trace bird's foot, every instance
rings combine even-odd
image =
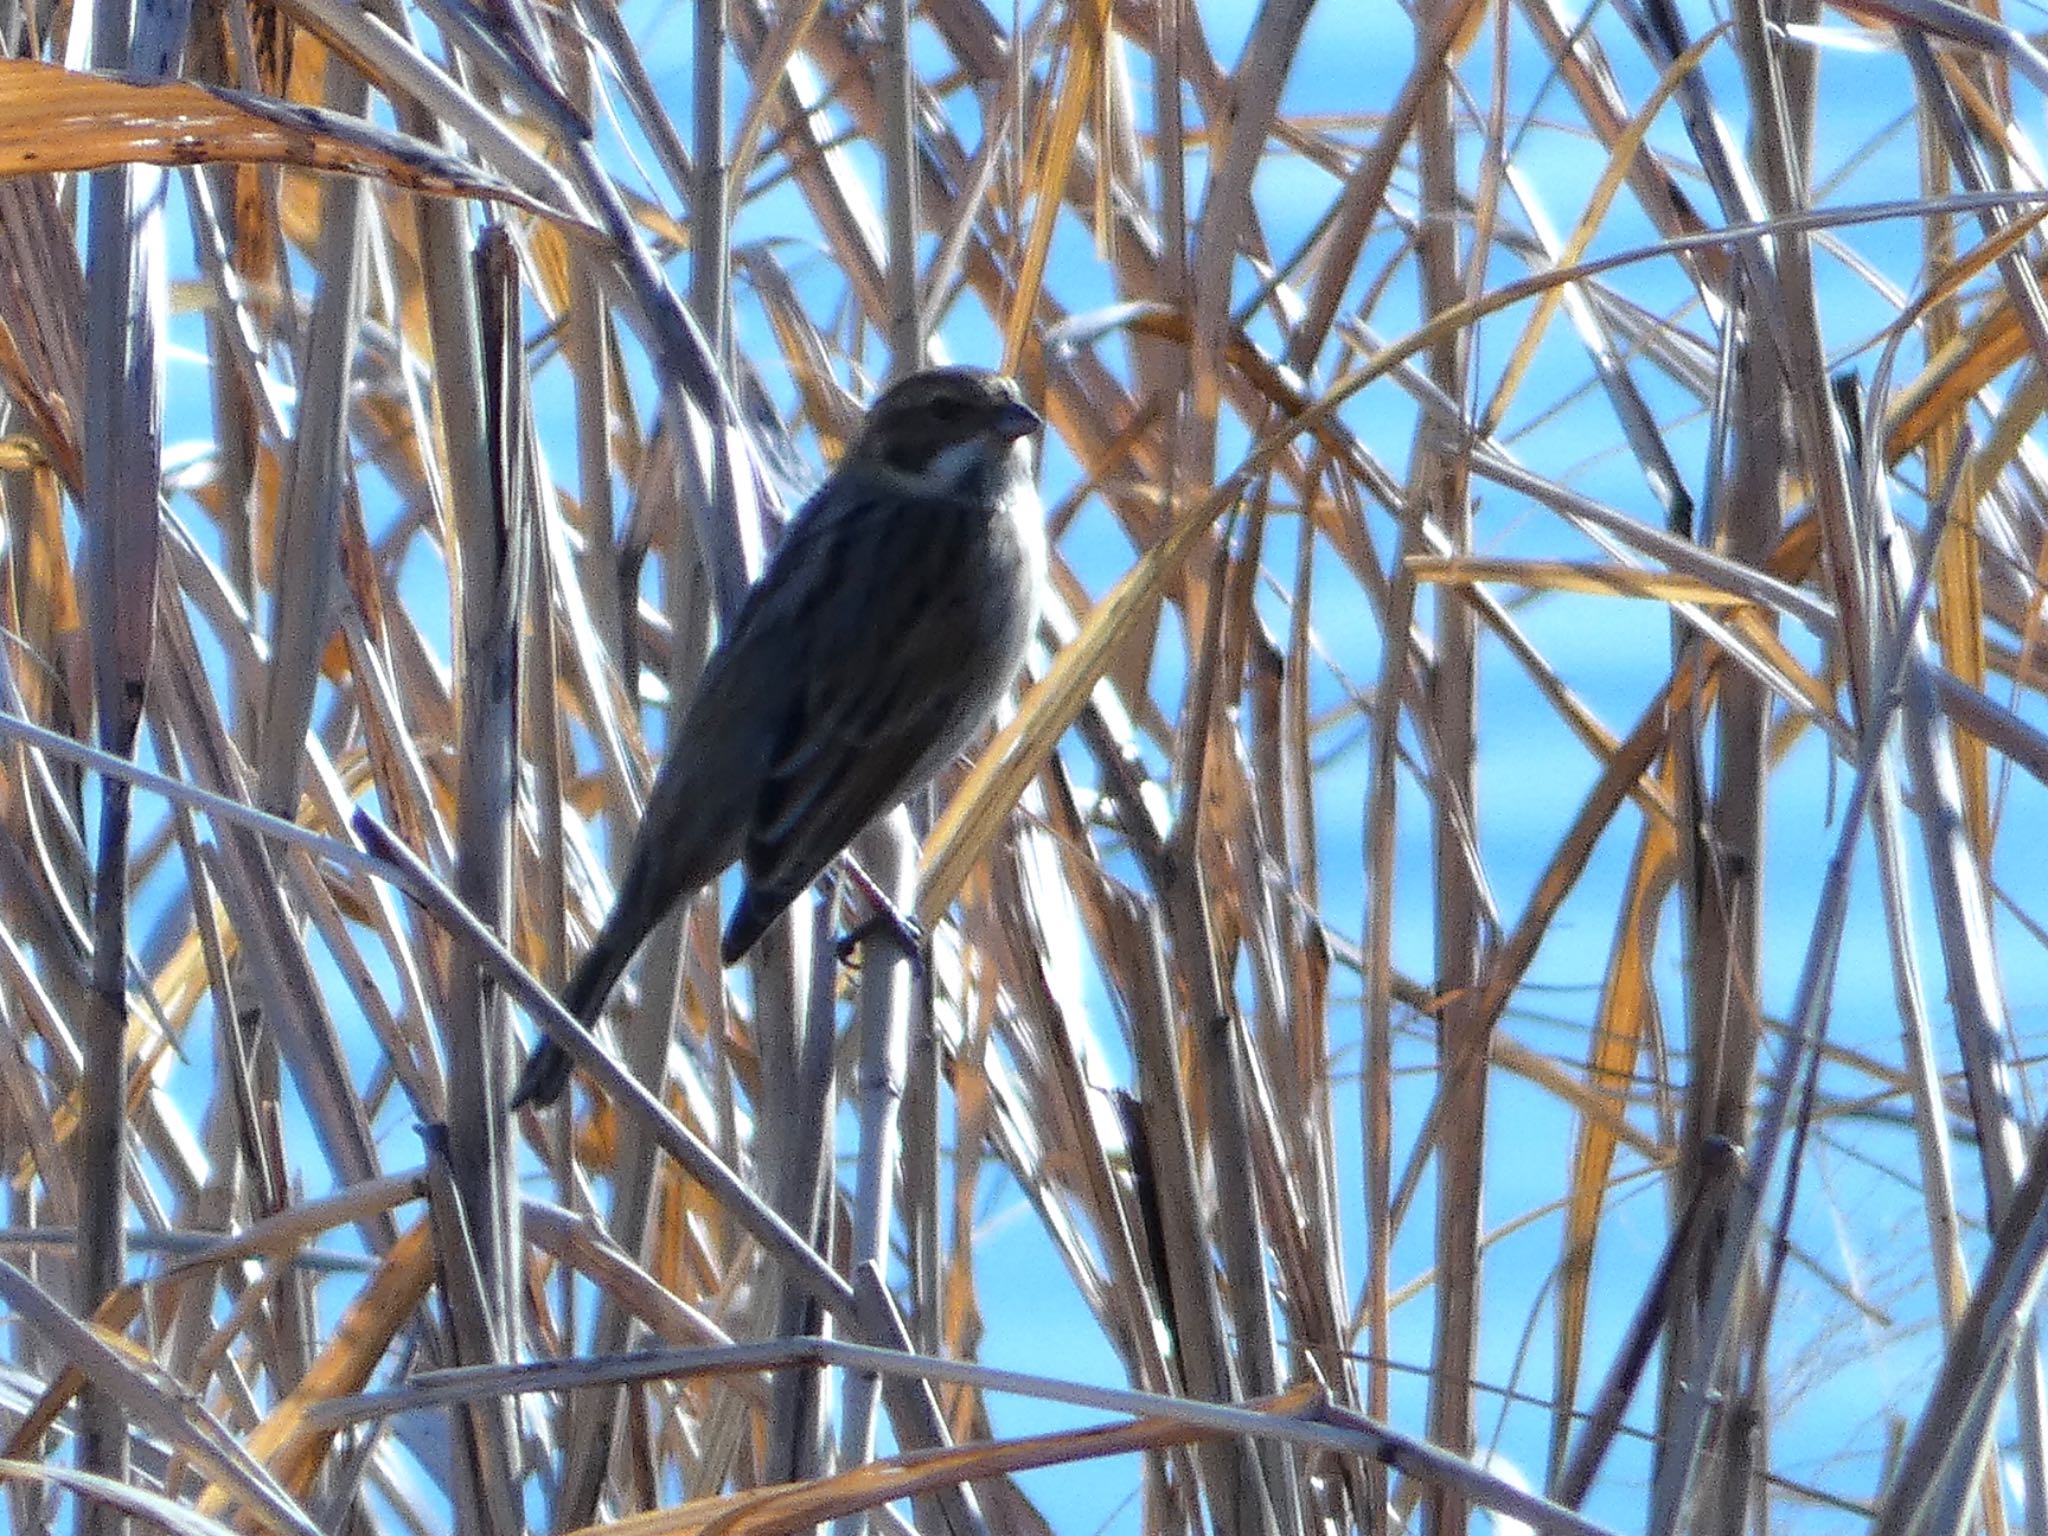
[[[893,943],[915,968],[922,970],[928,936],[916,920],[899,911],[876,892],[870,891],[869,895],[874,904],[869,916],[839,937],[834,948],[840,964],[851,966],[858,965],[857,954],[870,942],[879,938]]]

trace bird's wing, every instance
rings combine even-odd
[[[960,724],[963,649],[971,646],[977,596],[962,574],[963,545],[987,514],[958,503],[935,498],[870,500],[868,515],[889,519],[886,538],[854,528],[862,509],[849,503],[809,531],[818,543],[801,563],[834,590],[811,590],[802,610],[766,597],[753,619],[804,635],[804,674],[789,694],[762,777],[743,857],[754,902],[772,920],[870,820],[899,801]]]

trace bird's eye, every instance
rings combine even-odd
[[[953,423],[959,421],[965,413],[965,405],[956,397],[940,397],[933,400],[929,407],[929,413],[933,420],[942,423]]]

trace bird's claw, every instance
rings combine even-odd
[[[915,968],[922,968],[927,936],[921,925],[914,919],[890,907],[882,906],[873,911],[867,918],[840,936],[834,947],[839,963],[851,967],[859,966],[858,953],[871,940],[882,938],[894,943]]]

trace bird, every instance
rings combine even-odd
[[[940,366],[905,375],[877,398],[835,469],[790,520],[780,544],[711,653],[652,789],[611,910],[561,995],[565,1010],[590,1027],[644,940],[670,909],[740,862],[744,889],[721,938],[721,961],[735,964],[868,823],[926,785],[986,723],[1020,671],[1035,626],[1047,567],[1044,515],[1035,485],[1034,446],[1045,425],[1012,378],[975,366]],[[531,1052],[515,1088],[511,1107],[548,1106],[560,1098],[571,1076],[570,1056],[550,1039]]]

